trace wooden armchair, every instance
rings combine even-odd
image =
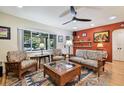
[[[63,55],[61,49],[53,49],[53,54],[51,56],[51,61],[55,61],[64,60],[66,59],[66,55]]]
[[[18,75],[19,79],[21,79],[22,74],[25,72],[29,69],[33,67],[35,67],[37,71],[37,61],[29,59],[27,59],[27,55],[26,52],[20,51],[9,51],[7,54],[7,62],[5,64],[6,72],[6,76],[7,76],[9,72],[14,72]]]

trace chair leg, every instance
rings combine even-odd
[[[100,75],[99,70],[98,72],[98,78]]]
[[[99,67],[97,73],[98,71],[98,78],[100,75],[100,70]]]
[[[103,73],[105,70],[103,66],[103,68]]]
[[[36,72],[38,70],[37,63],[36,65]]]
[[[8,71],[7,70],[5,74],[6,74],[7,77],[8,75]]]
[[[21,72],[19,72],[19,80],[21,80],[22,79],[21,74]]]

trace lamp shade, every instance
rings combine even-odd
[[[67,40],[66,42],[66,46],[72,46],[73,45],[72,40]]]
[[[46,47],[45,46],[44,43],[40,43],[39,47],[42,48]]]
[[[98,43],[97,46],[97,48],[103,48],[103,44],[102,43]]]

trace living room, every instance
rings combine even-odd
[[[124,86],[124,63],[123,50],[124,46],[123,42],[124,36],[124,19],[123,6],[0,6],[0,52],[0,85],[3,86]],[[82,12],[85,11],[85,13]]]

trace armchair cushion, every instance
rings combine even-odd
[[[79,57],[84,57],[82,58],[87,59],[87,54],[86,56],[87,51],[86,50],[82,50],[78,49],[76,51],[76,56]]]
[[[68,60],[73,61],[74,61],[78,63],[81,63],[81,60],[85,60],[83,58],[79,57],[78,57],[74,56],[76,57],[72,57]]]
[[[26,52],[22,51],[10,51],[8,52],[7,53],[7,58],[8,62],[21,62],[21,61],[26,59],[27,55],[26,56]]]
[[[53,59],[54,61],[59,60],[64,60],[65,59],[64,56],[53,56]]]
[[[62,54],[62,53],[61,49],[54,49],[53,51],[53,55],[56,56],[61,56]]]
[[[95,60],[105,58],[107,58],[107,51],[99,51],[87,50],[87,59]]]
[[[23,60],[21,63],[21,69],[25,69],[25,68],[29,67],[34,64],[37,63],[35,60]]]
[[[98,52],[90,50],[87,50],[87,58],[92,60],[96,60],[98,57],[97,58],[98,53],[101,54]],[[100,52],[101,52],[101,51],[100,50]]]
[[[94,67],[98,67],[98,61],[96,60],[92,60],[88,59],[86,60],[82,60],[81,63],[84,64],[89,65]]]

